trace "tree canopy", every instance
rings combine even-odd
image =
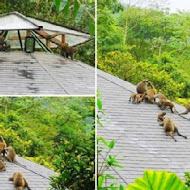
[[[48,167],[58,172],[58,176],[52,178],[52,187],[59,189],[56,187],[76,189],[74,187],[88,187],[94,185],[94,163],[95,149],[94,151],[95,143],[95,123],[94,119],[95,115],[94,98],[73,98],[51,97],[0,97],[0,136],[3,136],[8,146],[13,146],[17,154],[30,160]]]
[[[131,82],[135,84],[144,79],[152,81],[156,88],[167,95],[171,99],[180,103],[187,103],[190,96],[189,88],[190,90],[190,57],[189,55],[190,45],[189,41],[190,37],[190,13],[186,12],[172,13],[168,12],[168,9],[165,10],[157,8],[144,8],[132,6],[123,6],[116,1],[114,2],[118,6],[98,6],[98,67],[103,70],[119,77],[124,80]],[[115,7],[119,7],[116,11]]]

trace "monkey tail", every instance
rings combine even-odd
[[[177,108],[173,107],[173,112],[179,115],[179,112],[175,109]]]
[[[28,184],[27,180],[24,178],[25,186],[28,190],[32,190],[31,189]]]
[[[148,82],[152,89],[155,89],[154,85],[149,81]]]
[[[26,187],[27,189],[30,190],[31,190],[31,189],[28,184],[27,182]]]

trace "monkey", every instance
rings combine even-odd
[[[178,114],[181,115],[188,114],[190,111],[190,104],[188,104],[184,107],[187,109],[183,112]]]
[[[160,92],[154,96],[154,98],[158,98],[160,100],[167,100],[166,96],[162,93]]]
[[[0,158],[0,171],[6,171],[6,164],[4,162],[4,158]]]
[[[178,128],[178,127],[173,121],[171,118],[164,118],[164,121],[159,125],[164,126],[164,129],[167,136],[171,136],[171,138],[173,138],[175,142],[177,141],[174,136],[175,131],[179,136],[185,137],[183,138],[187,139],[187,137],[179,133]]]
[[[136,103],[138,104],[142,102],[143,101],[142,94],[137,94],[136,97]]]
[[[137,104],[142,102],[142,95],[140,94],[132,93],[130,96],[129,102],[130,101],[134,102],[132,103],[137,103]]]
[[[136,97],[137,94],[136,93],[132,93],[130,96],[129,100],[131,103],[131,100],[134,104]]]
[[[174,113],[174,110],[177,114],[177,109],[176,111],[174,103],[168,100],[161,100],[160,99],[159,104],[161,108],[161,109],[165,109],[167,106],[170,107],[171,112]]]
[[[144,97],[145,101],[150,103],[154,103],[155,101],[155,97],[154,97],[157,92],[155,88],[153,88],[151,89],[146,91]]]
[[[162,101],[169,101],[163,93],[160,92],[154,96],[154,98],[158,98],[159,99],[157,104],[159,108],[160,107],[162,106]]]
[[[150,85],[152,89],[153,87],[154,89],[154,87],[151,82],[148,81],[148,80],[144,80],[140,82],[137,84],[136,90],[138,94],[144,94],[147,90],[147,85]]]
[[[9,181],[13,181],[14,183],[15,188],[18,190],[24,190],[25,186],[26,188],[27,186],[28,190],[31,190],[26,179],[24,178],[22,173],[21,172],[17,172],[15,173],[14,173],[12,177],[9,178]]]
[[[166,114],[166,112],[161,112],[158,116],[157,122],[158,121],[164,121],[164,117]]]
[[[138,94],[142,94],[146,92],[147,90],[147,86],[149,83],[149,81],[148,80],[144,80],[140,82],[137,84],[136,90]]]
[[[7,156],[7,160],[10,162],[16,162],[16,154],[14,148],[10,146],[10,147],[5,148],[5,150],[7,150],[8,151]]]
[[[2,152],[3,153],[3,157],[5,157],[5,149],[7,146],[2,136],[0,136],[0,156]]]
[[[74,57],[74,56],[77,52],[78,54],[78,49],[76,47],[68,46],[68,45],[66,42],[65,44],[61,46],[61,52],[62,56],[63,56],[67,58],[70,56],[73,61]]]

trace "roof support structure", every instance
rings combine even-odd
[[[23,47],[21,37],[19,29],[18,31],[18,35],[21,48],[22,52],[23,51]]]

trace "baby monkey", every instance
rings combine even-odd
[[[141,94],[132,93],[130,96],[129,102],[130,101],[131,102],[132,100],[133,103],[137,103],[137,104],[142,102],[143,101],[142,96]]]
[[[14,182],[14,185],[17,190],[24,190],[25,186],[26,188],[27,186],[28,190],[31,190],[29,186],[28,187],[28,183],[25,178],[24,178],[22,173],[21,172],[17,172],[13,174],[13,176],[9,178],[9,180]]]
[[[166,114],[166,112],[161,112],[158,116],[158,117],[157,121],[161,122],[164,121],[164,117]]]
[[[4,158],[0,158],[0,171],[6,171],[6,165],[4,161],[5,161]]]
[[[179,114],[179,115],[188,114],[190,111],[190,104],[189,104],[185,106],[186,110],[184,112],[180,113]]]
[[[175,124],[171,118],[164,118],[164,121],[160,123],[162,124],[159,125],[164,126],[164,129],[167,136],[171,136],[174,140],[175,142],[177,141],[174,136],[175,131],[179,136],[185,137],[183,138],[187,139],[187,137],[179,133],[177,125]]]
[[[136,93],[132,93],[130,96],[129,101],[134,103],[136,99],[136,95],[138,95]]]
[[[5,148],[6,151],[7,149],[7,160],[10,162],[15,162],[16,160],[16,154],[14,149],[12,149],[14,148],[10,146],[10,147]]]
[[[146,102],[150,103],[154,103],[155,101],[155,95],[157,92],[155,88],[153,88],[151,89],[146,92],[145,93],[144,98]]]

